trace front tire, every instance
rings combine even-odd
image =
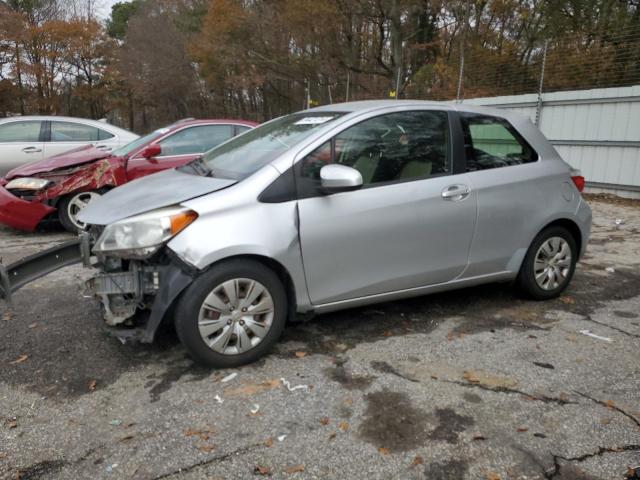
[[[88,191],[84,192],[74,193],[64,196],[57,206],[58,210],[58,215],[60,222],[66,230],[72,233],[79,233],[85,229],[85,224],[77,219],[79,214],[88,204],[101,196],[100,193],[92,191]]]
[[[567,287],[573,277],[578,255],[576,241],[568,230],[560,226],[552,226],[539,233],[533,241],[523,261],[516,283],[518,289],[528,297],[538,300],[545,300],[558,297]]]
[[[288,308],[286,291],[277,275],[259,262],[245,259],[227,261],[213,267],[195,280],[186,290],[177,304],[175,315],[175,325],[178,336],[195,362],[211,367],[228,368],[244,365],[258,360],[277,342],[285,326]]]

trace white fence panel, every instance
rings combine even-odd
[[[640,86],[544,93],[542,98],[539,127],[568,163],[582,171],[591,189],[613,192],[627,196],[640,197]],[[537,94],[480,98],[464,100],[464,103],[510,109],[528,117],[535,121],[538,101]]]

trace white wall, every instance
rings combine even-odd
[[[640,198],[640,86],[543,93],[539,127],[565,160],[574,167],[580,169],[587,180],[589,186],[629,196]],[[537,94],[480,98],[464,100],[463,103],[510,109],[530,117],[533,122],[536,116]]]

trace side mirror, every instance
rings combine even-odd
[[[324,166],[320,171],[321,187],[327,193],[334,193],[355,190],[360,188],[363,184],[362,176],[358,170],[344,165],[334,164]]]
[[[160,145],[154,144],[147,146],[141,153],[142,157],[147,159],[155,157],[159,155],[160,155],[161,151],[162,151]]]

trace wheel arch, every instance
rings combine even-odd
[[[576,222],[568,218],[560,218],[552,221],[547,224],[536,233],[535,238],[543,231],[548,228],[557,226],[562,227],[569,231],[576,243],[578,254],[579,256],[582,251],[583,241],[582,231]]]
[[[253,260],[263,265],[276,273],[284,286],[287,296],[288,307],[287,318],[290,321],[295,320],[297,303],[297,295],[292,276],[284,265],[276,259],[264,255],[247,253],[234,255],[220,259],[209,265],[203,271],[207,271],[222,263],[235,260]]]

